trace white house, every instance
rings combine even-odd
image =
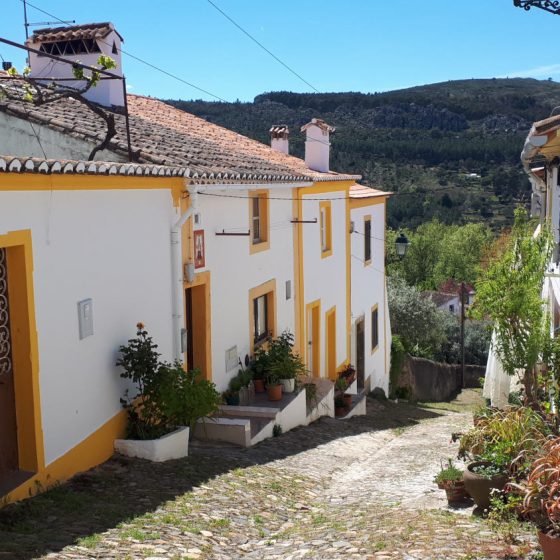
[[[0,305],[7,277],[8,309],[0,309],[11,344],[0,345],[0,364],[9,363],[0,372],[9,382],[0,385],[0,409],[0,496],[19,500],[40,484],[47,485],[104,461],[112,454],[112,441],[122,434],[125,419],[118,401],[124,389],[115,366],[118,347],[134,334],[136,322],[144,321],[166,359],[182,359],[188,367],[197,367],[222,390],[265,336],[290,330],[311,374],[318,379],[335,379],[339,371],[352,362],[359,369],[356,391],[388,386],[390,338],[384,271],[385,205],[388,194],[356,184],[360,177],[329,171],[330,127],[317,118],[304,127],[309,150],[304,161],[289,155],[287,126],[271,128],[272,148],[147,97],[127,95],[133,163],[126,163],[129,149],[122,103],[113,87],[95,90],[95,101],[106,107],[113,106],[117,133],[95,162],[84,161],[104,133],[104,122],[79,102],[67,98],[35,108],[23,100],[0,100],[0,175]],[[75,60],[77,47],[96,53],[113,40],[118,54],[121,38],[110,23],[38,32],[30,40],[36,49]],[[31,59],[32,72],[42,72],[42,62],[39,57]],[[69,34],[80,37],[82,47],[69,44]],[[65,77],[62,63],[56,76]]]

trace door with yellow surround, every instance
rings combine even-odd
[[[320,377],[321,373],[320,354],[320,301],[316,301],[307,305],[307,368],[310,374],[314,377]]]

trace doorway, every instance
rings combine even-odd
[[[313,377],[320,377],[321,373],[320,356],[320,301],[318,300],[307,305],[307,368]]]
[[[203,281],[197,285],[195,280],[195,284],[185,289],[185,300],[186,356],[185,362],[189,370],[197,368],[200,369],[205,379],[211,379],[210,353],[209,349],[210,333],[209,284]]]
[[[362,317],[356,321],[356,362],[357,384],[358,391],[363,390],[365,383],[365,319]]]
[[[0,484],[13,477],[19,469],[18,445],[14,374],[12,351],[12,329],[11,325],[8,286],[8,266],[6,249],[0,248]]]

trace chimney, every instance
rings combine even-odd
[[[287,125],[278,125],[271,127],[270,131],[271,138],[271,148],[276,151],[287,154],[289,153],[289,130]]]
[[[123,77],[121,61],[121,46],[123,39],[111,22],[52,28],[46,28],[35,30],[32,36],[26,41],[26,45],[42,52],[54,55],[72,62],[78,61],[86,65],[97,67],[97,62],[100,55],[110,56],[115,62],[117,67],[108,71],[120,77]],[[65,79],[74,77],[72,65],[56,61],[48,57],[29,52],[30,77],[38,79],[45,78],[50,82],[58,78]],[[95,87],[91,87],[83,96],[89,100],[107,107],[124,107],[123,82],[119,79],[106,79],[102,78]],[[63,81],[62,84],[77,88],[82,88],[86,82],[80,81]]]
[[[329,155],[330,149],[329,134],[335,131],[335,128],[329,125],[321,119],[313,118],[309,123],[301,127],[301,131],[306,132],[305,153],[305,163],[309,169],[320,172],[329,172]]]

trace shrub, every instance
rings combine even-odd
[[[389,394],[393,399],[395,396],[396,387],[406,359],[406,350],[400,336],[398,335],[393,335],[391,345],[390,379],[390,383]]]
[[[121,403],[128,413],[128,422],[127,437],[134,439],[155,439],[181,426],[188,426],[192,429],[198,419],[215,411],[221,399],[213,383],[200,378],[200,370],[185,371],[180,363],[171,364],[159,361],[160,355],[155,344],[142,323],[137,323],[137,338],[130,339],[127,345],[119,348],[121,355],[116,364],[122,368],[121,377],[132,381],[138,390],[134,396],[130,396],[128,389]]]

